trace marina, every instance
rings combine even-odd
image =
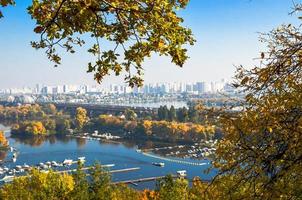
[[[171,157],[188,158],[192,158],[197,160],[201,160],[205,158],[209,158],[213,156],[215,154],[216,150],[215,145],[217,144],[217,140],[210,140],[208,141],[202,141],[199,143],[195,143],[192,145],[184,145],[186,144],[181,145],[177,145],[171,146],[173,145],[167,146],[159,147],[144,149],[137,149],[137,152],[143,152],[147,154],[157,154],[166,157]]]
[[[2,178],[0,179],[0,183],[7,183],[13,181],[14,178],[23,176],[27,176],[27,174],[23,174],[18,176],[14,174],[15,175],[6,175]],[[110,170],[107,172],[111,174],[118,173],[125,173],[141,169],[138,167],[134,168],[129,168],[114,170]],[[53,171],[55,173],[72,173],[77,171],[78,169],[68,169],[70,170]],[[79,169],[80,170],[84,171],[89,170],[93,168],[91,165],[90,167],[86,167]],[[114,166],[114,164],[110,164],[108,165],[102,165],[102,167],[106,167],[105,168]],[[39,170],[42,172],[47,173],[50,171],[46,170]],[[87,173],[87,177],[88,176],[91,174]]]
[[[9,181],[14,176],[20,176],[24,175],[33,167],[46,172],[51,170],[60,173],[72,173],[76,170],[78,162],[83,162],[83,168],[87,170],[96,163],[100,163],[112,173],[111,177],[113,183],[130,180],[136,180],[151,177],[162,177],[170,174],[177,175],[177,171],[185,170],[187,178],[191,179],[199,175],[203,179],[210,180],[215,174],[215,170],[208,173],[204,172],[211,166],[209,160],[205,159],[201,160],[168,156],[151,152],[145,152],[145,149],[151,149],[155,152],[160,152],[155,150],[157,148],[162,148],[162,145],[155,143],[150,146],[149,143],[141,143],[138,148],[137,143],[118,142],[106,142],[101,140],[71,137],[60,137],[54,136],[46,138],[15,138],[9,137],[9,132],[6,132],[13,150],[5,153],[0,154],[2,173],[0,169],[0,178],[3,181]],[[155,187],[155,179],[151,181],[134,182],[135,184],[128,183],[130,186],[139,189],[151,189]],[[13,153],[17,151],[15,160],[13,160]],[[179,147],[173,146],[172,150],[175,151]],[[88,134],[86,137],[90,137]],[[192,163],[198,163],[195,165]]]
[[[189,158],[198,159],[198,160],[212,157],[215,153],[216,150],[215,145],[217,144],[217,140],[208,140],[210,141],[204,140],[206,141],[202,141],[199,143],[195,143],[192,145],[179,145],[150,148],[137,149],[136,151],[139,153],[144,152],[148,157],[150,153],[157,154],[158,154],[165,157],[172,157]],[[113,134],[107,132],[103,133],[99,133],[98,131],[94,131],[94,133],[69,134],[68,137],[78,138],[88,140],[94,140],[104,142],[121,143],[121,137],[119,136],[111,135]],[[192,163],[190,164],[194,165],[197,163]]]

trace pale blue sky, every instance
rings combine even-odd
[[[258,32],[266,32],[283,23],[296,22],[296,16],[289,16],[288,14],[291,10],[292,5],[292,0],[191,0],[186,10],[180,12],[185,20],[185,25],[191,28],[197,40],[196,45],[189,48],[189,54],[190,58],[183,68],[179,68],[170,63],[170,58],[154,56],[145,63],[145,78],[146,82],[201,81],[214,81],[224,78],[229,78],[233,76],[234,70],[234,65],[242,64],[248,67],[257,62],[253,58],[257,57],[262,46],[258,41]],[[34,23],[26,12],[26,7],[30,4],[31,0],[16,0],[18,6],[2,9],[5,16],[0,22],[0,31],[1,35],[0,40],[0,88],[30,86],[36,83],[53,84],[95,84],[91,75],[86,74],[86,64],[89,59],[88,54],[83,50],[74,55],[68,55],[64,56],[62,65],[57,68],[53,68],[53,64],[48,61],[42,50],[38,51],[32,49],[29,43],[37,37],[33,32]],[[110,77],[105,80],[105,84],[116,83],[123,83],[121,78]]]

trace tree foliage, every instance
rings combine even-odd
[[[142,65],[146,57],[150,57],[154,53],[161,55],[170,56],[172,62],[181,67],[188,58],[187,51],[183,46],[187,44],[193,45],[194,41],[191,30],[182,26],[183,19],[176,14],[177,10],[185,8],[189,0],[138,0],[134,1],[114,0],[41,0],[34,0],[32,5],[27,9],[36,23],[35,32],[41,36],[39,41],[32,42],[32,46],[37,49],[45,49],[47,55],[50,60],[57,64],[61,64],[61,58],[58,52],[58,48],[62,48],[68,52],[75,53],[76,47],[83,46],[85,42],[81,37],[83,34],[87,34],[95,40],[94,44],[88,49],[89,53],[96,57],[95,61],[88,63],[88,72],[94,73],[94,77],[97,82],[101,82],[104,77],[112,72],[118,75],[125,71],[125,81],[131,86],[141,86],[143,82],[143,69]],[[105,41],[111,43],[112,48],[107,48]]]
[[[108,115],[100,115],[98,120],[94,120],[90,125],[93,126],[92,130],[99,129],[102,131],[118,131],[122,132],[125,130],[129,131],[137,136],[149,136],[173,141],[178,140],[199,141],[202,139],[214,139],[216,130],[216,127],[212,125],[205,125],[190,123],[182,123],[174,121],[171,122],[162,120],[163,121],[149,120],[134,120],[129,121],[116,116]]]
[[[3,147],[4,147],[8,146],[8,142],[3,131],[0,130],[0,148]]]
[[[222,175],[217,178],[217,183],[221,183],[222,178],[228,177],[232,179],[232,183],[226,189],[232,199],[302,199],[302,193],[302,115],[302,41],[301,26],[296,27],[292,25],[283,25],[267,34],[262,35],[261,40],[267,44],[267,52],[262,52],[260,58],[261,62],[260,66],[247,70],[242,67],[239,68],[236,76],[237,80],[234,86],[241,87],[247,95],[245,99],[246,103],[242,111],[235,114],[234,113],[222,116],[223,131],[225,135],[217,150],[217,159],[214,166],[219,168]],[[299,14],[302,7],[298,6],[296,10]]]
[[[87,112],[86,109],[82,108],[83,107],[78,107],[76,110],[76,116],[75,118],[76,126],[78,130],[82,129],[84,125],[88,122]]]
[[[135,120],[137,116],[137,114],[135,113],[136,112],[130,109],[126,109],[124,113],[126,119],[129,120]]]
[[[0,5],[1,7],[5,7],[9,5],[14,5],[15,3],[15,1],[13,0],[0,0]],[[3,16],[3,15],[2,13],[0,9],[0,18],[4,17]]]
[[[34,120],[32,119],[38,120],[39,118],[39,120],[45,117],[45,114],[41,107],[42,106],[40,106],[36,104],[32,105],[26,105],[28,104],[24,105],[12,107],[6,106],[0,106],[0,120],[6,121],[5,120],[11,121],[26,120]]]
[[[56,106],[53,104],[47,104],[43,106],[43,111],[47,114],[51,115],[55,115],[57,112]]]
[[[63,173],[63,175],[51,172],[49,173],[42,173],[38,171],[34,170],[27,176],[15,178],[11,184],[6,184],[1,188],[0,193],[0,198],[5,200],[34,199],[50,199],[57,200],[70,199],[70,195],[73,190],[75,185],[72,176]]]
[[[173,180],[173,176],[169,175],[167,176],[161,180],[158,181],[157,186],[158,195],[158,199],[181,200],[187,200],[189,196],[188,189],[188,185],[187,180],[183,179],[181,179]]]

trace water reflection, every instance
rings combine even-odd
[[[77,147],[81,148],[85,147],[86,143],[86,139],[84,138],[76,138]]]
[[[38,147],[40,146],[45,142],[46,138],[47,137],[41,136],[32,136],[34,137],[30,136],[11,136],[15,141],[15,143],[28,145],[32,147]]]
[[[5,159],[7,155],[7,151],[0,151],[0,160],[4,160]]]
[[[16,143],[27,145],[33,147],[38,147],[43,145],[44,143],[49,142],[50,144],[54,144],[58,142],[65,144],[66,144],[74,140],[76,143],[78,148],[84,148],[87,143],[88,139],[62,135],[39,136],[21,135],[12,135],[10,136],[13,140],[14,139],[15,144]],[[108,144],[115,146],[115,144],[117,146],[122,143],[124,147],[130,148],[134,148],[136,147],[140,149],[149,149],[162,146],[169,145],[175,145],[177,144],[165,143],[160,141],[142,140],[125,140],[121,141],[117,142],[111,141],[99,141],[99,145]]]

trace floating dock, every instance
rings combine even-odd
[[[132,184],[137,186],[138,185],[134,183],[145,182],[147,182],[159,180],[164,178],[167,176],[157,176],[155,177],[149,177],[137,179],[130,180],[120,181],[115,182],[112,184]],[[171,176],[174,178],[178,178],[178,176],[174,175]]]
[[[177,163],[189,165],[193,165],[198,166],[208,165],[209,163],[207,162],[205,163],[191,162],[183,160],[180,160],[168,158],[164,157],[158,156],[144,152],[142,152],[143,155],[154,158],[167,161]]]

